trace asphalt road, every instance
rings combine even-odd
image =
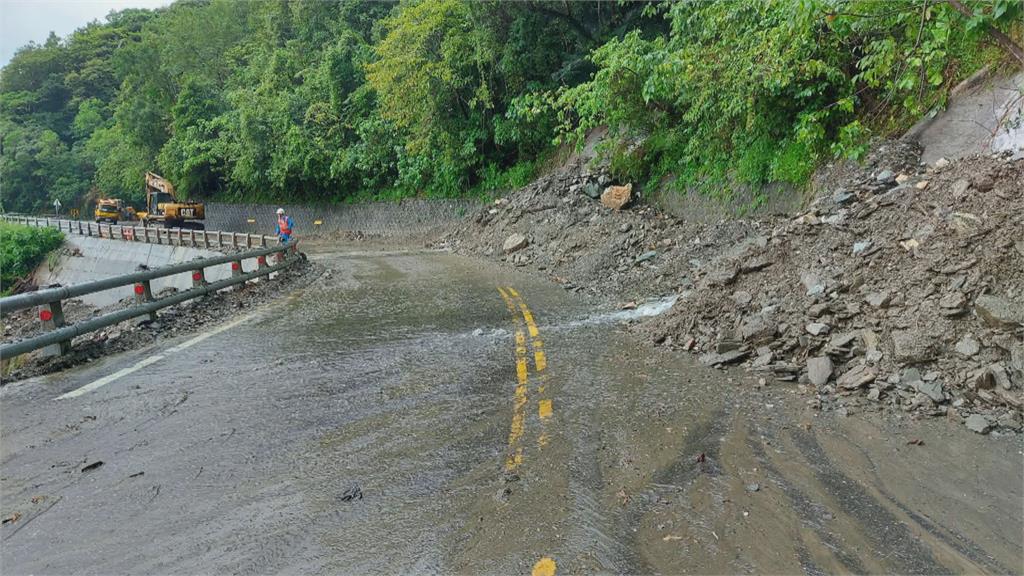
[[[1,570],[3,574],[150,573],[640,573],[1021,572],[1024,460],[1020,437],[984,438],[942,421],[910,422],[870,415],[841,418],[808,410],[793,386],[771,385],[759,390],[749,375],[706,370],[683,356],[650,348],[623,329],[625,314],[529,276],[442,253],[320,253],[314,256],[329,272],[297,293],[211,331],[113,357],[58,375],[17,382],[0,390],[0,458]]]

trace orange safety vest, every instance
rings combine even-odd
[[[278,226],[280,230],[280,234],[285,235],[291,235],[291,230],[289,226],[287,216],[278,216]]]

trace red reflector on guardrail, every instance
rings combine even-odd
[[[264,256],[259,256],[258,259],[258,263],[261,265],[265,265],[266,263],[266,257]]]
[[[197,271],[192,273],[192,278],[194,281],[198,281],[202,279],[202,272]]]
[[[238,270],[241,268],[241,264],[238,262],[232,262],[231,265],[231,269],[234,270]]]
[[[47,310],[41,310],[39,313],[40,320],[45,321],[51,321],[53,317],[53,315],[51,311]]]
[[[145,289],[143,285],[141,284],[135,284],[134,289],[135,294],[140,295],[144,294]]]

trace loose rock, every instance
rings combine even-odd
[[[832,375],[833,369],[831,359],[827,356],[808,358],[807,363],[808,378],[810,382],[816,386],[820,387],[824,385]]]

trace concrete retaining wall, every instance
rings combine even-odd
[[[479,207],[479,202],[471,200],[423,200],[413,199],[395,203],[372,203],[352,205],[284,205],[207,203],[206,229],[254,233],[272,234],[276,225],[276,210],[279,206],[284,208],[294,221],[296,235],[301,238],[343,232],[356,232],[390,238],[430,234],[442,226],[465,217]]]
[[[41,286],[58,283],[62,285],[74,285],[138,271],[140,264],[153,269],[186,262],[198,258],[221,256],[220,252],[191,247],[147,244],[73,235],[68,234],[63,249],[52,270],[48,262],[41,264],[34,273],[34,282]],[[82,300],[89,304],[102,307],[133,296],[133,289],[131,285],[83,296]],[[191,288],[192,280],[189,274],[180,274],[174,276],[153,280],[151,285],[155,294],[169,286],[181,290]],[[230,264],[223,264],[205,269],[206,280],[213,281],[227,278],[231,275]],[[257,264],[254,258],[243,263],[243,269],[247,271],[255,268]]]

